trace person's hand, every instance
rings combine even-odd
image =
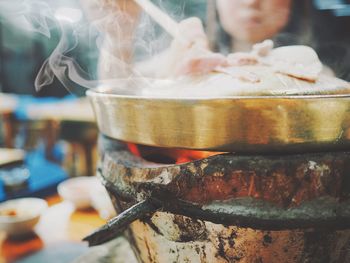
[[[138,5],[134,1],[126,0],[81,0],[81,3],[92,25],[96,27],[99,31],[103,33],[104,41],[104,49],[107,43],[109,52],[115,53],[116,51],[125,50],[132,51],[133,37],[139,21],[139,15],[141,11]]]
[[[134,36],[139,20],[139,15],[141,11],[139,7],[134,1],[126,0],[80,0],[80,2],[85,11],[90,21],[90,24],[97,28],[102,34],[103,38],[97,40],[96,42],[100,50],[100,55],[98,69],[99,79],[106,79],[118,77],[125,77],[131,75],[131,65],[133,57],[133,46]]]
[[[97,27],[100,31],[106,33],[108,37],[115,38],[121,38],[125,33],[128,37],[131,33],[132,34],[138,22],[138,18],[141,11],[138,5],[134,1],[126,0],[79,0],[90,21],[90,23]]]
[[[167,66],[164,68],[168,71],[166,75],[175,76],[193,74],[205,74],[212,71],[217,67],[226,64],[226,57],[221,54],[210,51],[208,41],[201,22],[198,18],[193,17],[180,22],[178,28],[178,36],[173,41],[170,48],[167,53],[166,62]]]

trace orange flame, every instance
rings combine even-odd
[[[215,155],[222,154],[222,152],[200,151],[192,150],[178,149],[174,149],[155,147],[137,145],[132,143],[127,143],[128,148],[131,153],[137,156],[147,159],[147,155],[148,156],[152,154],[156,154],[166,156],[174,160],[174,164],[180,164],[193,161],[210,157]]]

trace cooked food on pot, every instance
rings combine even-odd
[[[149,85],[142,89],[142,95],[153,97],[210,97],[233,96],[250,96],[263,95],[268,96],[275,95],[279,96],[286,95],[306,95],[313,94],[315,95],[346,94],[350,92],[350,86],[348,82],[339,79],[322,72],[323,67],[316,53],[312,48],[305,46],[286,46],[277,48],[273,48],[273,43],[270,39],[263,42],[256,44],[250,52],[239,52],[230,54],[225,58],[225,62],[212,68],[210,72],[207,72],[208,68],[207,65],[202,64],[203,70],[199,71],[198,64],[196,71],[166,80],[155,80],[153,85]]]
[[[117,31],[110,31],[112,24],[106,24],[105,33],[120,46],[116,46],[106,42],[106,47],[101,54],[99,67],[103,85],[87,93],[93,104],[99,128],[103,134],[116,139],[136,144],[151,146],[211,151],[227,151],[239,153],[258,153],[312,151],[323,149],[338,150],[346,148],[349,143],[349,123],[350,87],[348,82],[335,77],[339,75],[335,68],[329,66],[323,55],[320,60],[318,54],[309,46],[296,44],[314,44],[307,41],[279,41],[277,35],[287,32],[282,30],[288,23],[290,8],[295,6],[291,1],[266,1],[264,5],[251,5],[247,8],[237,9],[235,4],[242,1],[217,1],[218,24],[229,39],[210,38],[208,27],[204,28],[202,20],[193,16],[179,22],[153,6],[152,2],[145,0],[135,0],[140,7],[132,10],[142,10],[169,34],[173,39],[167,48],[151,52],[148,57],[139,57],[134,48],[136,32],[138,13],[127,12],[120,6],[115,9],[126,14],[131,20],[123,20],[123,26]],[[259,11],[259,16],[250,21],[257,26],[249,30],[243,30],[247,24],[238,17],[252,11]],[[280,18],[280,24],[271,23],[270,17]],[[216,41],[224,46],[211,46],[211,41]],[[262,28],[266,29],[265,34],[258,34]],[[104,81],[117,78],[115,82]],[[117,42],[123,37],[124,42]]]

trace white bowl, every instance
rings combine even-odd
[[[36,224],[37,224],[43,211],[47,208],[47,203],[45,200],[37,198],[21,198],[17,199],[10,200],[0,204],[0,231],[5,231],[8,235],[12,236],[21,235],[31,232]]]
[[[97,210],[101,218],[108,220],[116,216],[116,213],[111,200],[109,196],[107,191],[98,178],[96,178],[96,182],[91,190],[90,195],[92,206],[95,210]]]
[[[79,209],[85,209],[91,206],[90,190],[93,185],[95,181],[93,177],[75,177],[77,178],[72,178],[65,181],[59,184],[57,189],[58,193],[63,200],[72,202],[78,210]]]

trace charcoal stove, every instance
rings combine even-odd
[[[85,239],[92,245],[100,244],[121,234],[125,234],[134,250],[139,262],[329,262],[350,262],[350,152],[327,152],[279,155],[236,155],[232,153],[218,153],[212,156],[196,159],[202,152],[193,155],[196,160],[181,160],[179,164],[171,153],[177,151],[132,145],[100,135],[99,143],[101,156],[98,172],[111,197],[119,216]],[[183,154],[180,149],[177,153]]]

